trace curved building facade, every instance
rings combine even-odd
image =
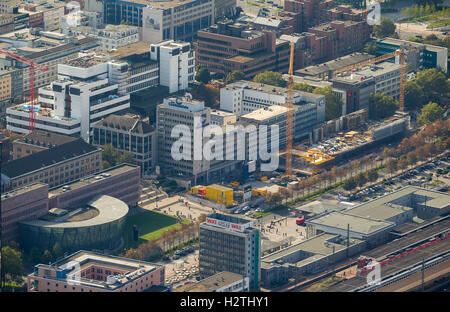
[[[57,242],[64,251],[102,249],[113,249],[119,246],[122,238],[122,229],[129,209],[127,204],[120,200],[110,196],[104,195],[100,195],[88,202],[86,206],[68,213],[66,215],[49,220],[40,219],[31,221],[21,222],[19,226],[20,237],[22,238],[22,243],[25,248],[30,248],[34,247],[51,250]]]

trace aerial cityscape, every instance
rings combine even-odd
[[[272,293],[297,293],[372,292],[448,292],[450,288],[450,0],[4,0],[0,0],[0,157],[1,179],[0,232],[0,293],[113,292],[190,293],[174,304],[181,308],[202,307],[209,310],[228,306],[276,308],[269,301]],[[239,297],[197,300],[194,293],[242,293]]]

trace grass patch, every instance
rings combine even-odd
[[[335,282],[340,280],[340,278],[336,276],[334,276],[320,283],[317,283],[311,286],[307,291],[310,292],[315,292],[319,291],[324,288],[325,288]]]
[[[261,6],[257,3],[254,3],[254,2],[247,1],[246,4],[249,6],[254,6],[258,7]]]
[[[262,217],[272,214],[272,211],[267,211],[265,212],[255,212],[253,215],[256,217],[260,216],[261,217]]]
[[[443,183],[443,182],[439,180],[435,180],[437,181],[434,181],[431,183],[428,184],[432,186],[437,186]]]
[[[428,24],[430,25],[427,25],[427,29],[429,29],[437,27],[441,27],[445,26],[450,25],[450,18],[445,19],[441,20]]]
[[[176,228],[180,228],[181,226],[178,222],[176,217],[158,212],[146,211],[132,216],[130,216],[126,219],[124,235],[125,243],[125,248],[134,248],[147,241],[159,238],[163,232],[175,227]],[[137,225],[139,232],[139,237],[138,241],[133,241],[133,225]],[[190,222],[186,219],[182,219],[182,223],[188,224]]]

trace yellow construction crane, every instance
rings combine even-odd
[[[333,77],[338,73],[351,71],[368,65],[378,63],[385,60],[389,59],[393,57],[399,56],[400,60],[400,66],[401,64],[400,71],[401,71],[400,76],[400,91],[399,100],[400,110],[404,112],[404,101],[405,79],[405,56],[406,52],[410,52],[417,51],[417,48],[411,48],[406,51],[403,49],[399,49],[394,52],[383,55],[372,59],[338,69],[332,73]]]
[[[285,174],[288,178],[292,176],[292,152],[293,130],[293,108],[294,104],[293,75],[293,70],[294,52],[295,46],[294,42],[290,42],[290,60],[288,76],[287,91],[287,97],[286,104],[287,108],[286,127],[286,167]]]

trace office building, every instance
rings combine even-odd
[[[249,278],[247,277],[244,278],[240,275],[235,273],[227,272],[221,272],[209,277],[204,279],[197,282],[188,284],[174,290],[176,292],[242,292],[249,291]]]
[[[375,64],[359,69],[353,72],[353,74],[345,77],[351,80],[363,80],[367,77],[374,76],[375,84],[375,93],[384,93],[389,96],[393,96],[394,100],[399,100],[400,90],[400,71],[401,65],[388,62],[381,62],[383,63]]]
[[[27,276],[28,292],[137,292],[142,292],[147,290],[153,286],[163,285],[165,278],[165,266],[157,264],[125,258],[105,255],[104,254],[81,250],[62,259],[54,263],[48,264],[40,264],[36,265],[33,272]],[[71,280],[77,277],[77,269],[82,269],[76,284]],[[69,263],[74,262],[79,263],[80,267],[70,267]]]
[[[190,0],[156,1],[134,0],[130,1],[116,0],[104,0],[104,9],[105,23],[118,25],[122,22],[126,22],[130,25],[139,27],[141,32],[141,37],[143,41],[151,43],[156,43],[170,39],[192,42],[196,37],[197,31],[213,24],[215,11],[214,4],[215,0]]]
[[[245,79],[249,79],[262,72],[268,71],[287,72],[289,65],[289,42],[285,40],[277,39],[275,31],[264,30],[260,31],[251,29],[249,25],[234,22],[230,20],[225,20],[198,32],[198,40],[195,44],[196,52],[196,63],[206,66],[210,72],[225,76],[229,73],[236,70],[244,73]]]
[[[240,168],[242,161],[236,160],[226,160],[226,158],[222,153],[222,159],[213,159],[209,160],[202,156],[197,160],[194,151],[197,147],[199,151],[203,151],[204,144],[210,139],[205,137],[196,143],[194,131],[203,131],[204,128],[211,123],[211,119],[210,115],[211,109],[205,106],[203,101],[192,100],[191,97],[165,98],[163,104],[158,105],[157,110],[158,159],[158,163],[161,167],[162,173],[166,174],[173,177],[190,181],[195,185],[202,183],[209,184],[215,180],[220,180],[223,176],[236,169]],[[185,139],[191,141],[190,151],[182,151],[187,157],[180,160],[174,160],[172,153],[172,146],[179,138],[170,136],[174,127],[181,125],[188,127],[190,137]],[[196,118],[200,124],[194,124],[194,118]],[[232,153],[236,151],[236,139]],[[232,139],[232,134],[227,138]],[[201,143],[201,147],[196,145]]]
[[[46,98],[45,103],[38,103],[35,107],[35,128],[70,135],[79,135],[88,143],[92,134],[92,125],[106,115],[124,110],[130,107],[130,96],[126,92],[128,65],[123,62],[106,61],[100,58],[96,58],[89,55],[72,60],[66,64],[58,64],[58,80],[53,82],[50,88],[40,88],[40,99]],[[29,104],[22,104],[7,109],[7,117],[8,129],[15,132],[24,133],[29,133],[29,110],[31,109]]]
[[[412,71],[415,71],[430,68],[437,68],[447,74],[448,68],[448,48],[426,44],[391,38],[386,38],[384,39],[380,39],[375,42],[377,55],[381,55],[394,52],[399,49],[406,49],[406,62],[410,67]],[[415,51],[408,52],[409,49],[415,49]]]
[[[53,31],[59,29],[61,26],[61,17],[65,16],[66,10],[66,3],[54,0],[46,0],[45,2],[37,4],[32,3],[24,5],[23,7],[19,9],[19,12],[26,13],[30,15],[30,27],[37,27],[41,28],[45,31]],[[42,21],[42,23],[38,23],[38,21]]]
[[[92,144],[100,147],[107,144],[111,144],[115,150],[122,153],[127,152],[131,153],[135,162],[141,167],[142,173],[149,173],[154,170],[156,163],[157,141],[155,128],[149,124],[148,119],[143,120],[138,116],[125,115],[121,116],[112,114],[94,124],[93,131]]]
[[[130,94],[149,88],[154,87],[159,85],[159,70],[160,68],[158,60],[152,60],[150,56],[150,51],[148,43],[138,41],[140,42],[133,43],[126,46],[119,47],[118,49],[112,51],[106,52],[102,54],[106,59],[115,60],[119,62],[124,62],[128,63],[128,77],[126,87],[126,93]]]
[[[129,45],[140,41],[140,36],[138,27],[126,25],[106,25],[104,28],[100,29],[88,26],[76,26],[78,27],[69,26],[63,29],[63,33],[65,33],[74,36],[85,35],[97,39],[102,51],[107,51],[114,50],[120,47]]]
[[[118,199],[124,202],[130,207],[134,206],[138,202],[140,195],[140,169],[138,165],[125,164],[122,164],[100,171],[95,172],[78,179],[72,180],[64,184],[49,190],[49,207],[67,209],[73,206],[82,205],[86,204],[88,200],[99,195],[107,195]]]
[[[4,13],[0,16],[0,34],[2,34],[12,32],[23,29],[29,27],[33,27],[31,26],[30,25],[30,21],[31,17],[27,14],[19,13],[14,14]]]
[[[333,76],[335,71],[342,68],[360,63],[376,57],[366,53],[361,53],[357,52],[355,53],[349,54],[327,62],[316,65],[312,65],[295,71],[295,75],[302,77],[319,78],[325,80],[330,80]]]
[[[79,139],[18,159],[9,162],[2,166],[2,190],[13,190],[25,186],[39,182],[48,184],[51,188],[99,171],[102,166],[102,150],[87,143]]]
[[[23,221],[36,219],[48,213],[48,185],[41,183],[35,183],[6,193],[2,193],[1,198],[2,220],[2,241],[5,242],[12,241],[19,242],[19,222]]]
[[[215,213],[207,217],[205,222],[200,224],[199,237],[200,248],[199,255],[199,271],[201,278],[209,277],[221,272],[226,271],[241,275],[249,278],[250,290],[255,291],[259,290],[260,274],[260,231],[253,226],[253,222],[249,220],[228,215]]]
[[[83,38],[72,38],[69,43],[63,40],[58,40],[57,46],[50,47],[46,45],[36,49],[32,49],[31,51],[19,53],[25,57],[32,60],[42,66],[49,66],[49,71],[36,70],[35,72],[34,87],[38,88],[49,84],[57,79],[58,68],[58,64],[63,64],[73,59],[78,58],[78,53],[84,50],[88,50],[98,46],[97,39],[85,37]],[[14,67],[22,71],[22,79],[20,83],[22,86],[22,92],[24,96],[29,96],[30,80],[29,65],[7,58],[6,58],[5,62],[10,63],[5,65]],[[25,44],[28,45],[30,40],[35,40],[30,38],[29,40],[26,40]],[[7,42],[1,38],[0,41]]]
[[[39,130],[36,130],[28,134],[23,137],[12,142],[12,159],[14,160],[31,155],[31,154],[47,150],[53,147],[57,146],[77,140],[78,139],[74,137],[51,132]]]
[[[287,283],[290,278],[312,274],[316,274],[327,269],[331,264],[345,260],[347,256],[353,256],[359,254],[366,249],[366,245],[364,241],[356,238],[351,238],[347,241],[346,236],[342,236],[334,234],[322,233],[318,235],[307,239],[299,243],[291,245],[261,258],[261,285],[264,287],[275,287],[282,284]]]
[[[282,106],[286,106],[287,89],[285,88],[262,84],[251,81],[246,81],[242,80],[233,83],[226,86],[220,90],[220,108],[225,111],[235,113],[238,117],[252,112],[256,110],[274,105]],[[324,120],[325,108],[324,96],[301,91],[294,91],[294,105],[301,107],[306,104],[310,103],[314,105],[316,111],[315,113],[316,117],[314,123],[319,123]]]
[[[346,94],[345,112],[348,114],[362,109],[369,109],[369,104],[370,94],[375,92],[375,88],[376,82],[374,76],[367,76],[359,77],[359,79],[355,79],[351,76],[338,76],[332,79],[333,87],[337,89],[344,90]]]
[[[214,125],[222,126],[231,125],[235,123],[236,123],[236,114],[216,109],[212,109],[210,113],[211,119],[211,124]]]
[[[231,18],[235,16],[236,14],[236,8],[237,0],[215,0],[214,2],[215,14],[215,22],[225,18]]]
[[[169,92],[172,93],[187,89],[189,84],[194,83],[195,57],[194,51],[191,47],[190,43],[173,41],[173,39],[155,44],[151,44],[150,49],[151,60],[159,62],[159,84],[169,88]]]

